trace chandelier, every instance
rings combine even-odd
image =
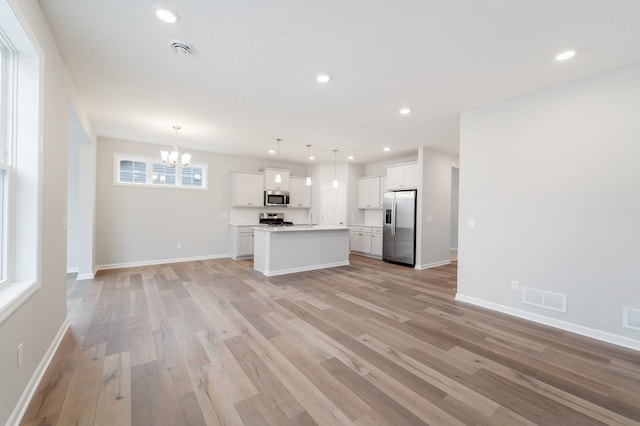
[[[171,151],[161,151],[161,158],[164,163],[174,168],[177,164],[180,167],[185,167],[189,165],[191,158],[191,154],[184,154],[180,155],[178,144],[178,132],[181,128],[180,126],[174,125],[173,128],[176,134],[175,139],[175,143],[173,146]],[[180,162],[177,161],[180,159]]]

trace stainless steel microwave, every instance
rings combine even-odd
[[[287,207],[289,204],[289,191],[271,190],[266,190],[264,193],[264,206],[274,206]]]

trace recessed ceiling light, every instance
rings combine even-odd
[[[330,76],[326,74],[321,74],[316,77],[316,80],[321,83],[326,83],[330,81]]]
[[[390,147],[385,147],[382,149],[386,152],[389,152],[390,151]]]
[[[354,158],[354,156],[353,155],[349,155],[348,158],[348,160],[353,160]]]
[[[569,51],[565,51],[557,55],[555,58],[558,61],[564,61],[569,59],[575,56],[576,52],[575,50],[567,50]]]
[[[315,160],[315,157],[314,156],[310,156],[309,159],[310,160]]]
[[[270,154],[275,154],[275,150],[271,149],[269,149],[268,152]]]
[[[406,115],[410,114],[411,110],[410,109],[405,107],[406,108],[402,108],[399,110],[400,114],[405,115]]]
[[[173,23],[177,22],[178,18],[179,15],[175,11],[168,9],[164,8],[160,8],[156,10],[156,16],[162,21],[166,23]]]

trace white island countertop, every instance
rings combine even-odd
[[[252,229],[273,232],[289,232],[312,231],[325,231],[338,230],[349,229],[348,227],[342,226],[316,225],[293,225],[289,226],[256,226]]]
[[[349,265],[349,228],[344,226],[301,225],[295,226],[253,227],[254,233],[254,269],[268,276],[272,276],[333,267]]]

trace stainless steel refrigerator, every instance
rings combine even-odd
[[[383,260],[390,262],[408,265],[415,266],[415,240],[416,218],[416,208],[417,190],[404,190],[384,193],[383,206],[384,210],[383,237]]]

